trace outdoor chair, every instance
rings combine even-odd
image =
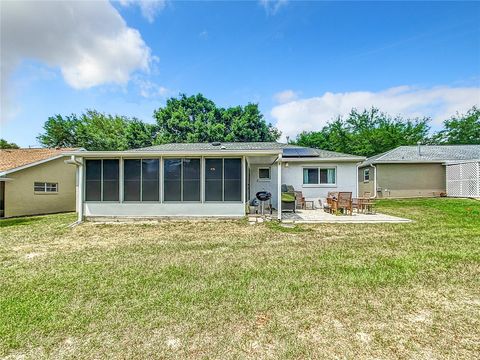
[[[295,191],[296,207],[296,209],[305,209],[306,206],[305,201],[305,197],[304,197],[302,192],[300,191]]]
[[[338,212],[341,208],[344,214],[348,214],[349,211],[351,216],[352,214],[353,216],[352,209],[352,192],[340,192],[339,191],[337,200],[333,200],[336,204],[335,208],[335,212],[338,216]]]
[[[331,213],[335,211],[336,211],[336,204],[334,200],[336,200],[338,196],[338,192],[328,192],[327,199],[326,197],[326,202],[323,207],[325,212]]]
[[[290,211],[295,212],[296,206],[296,199],[295,192],[293,186],[284,184],[282,184],[281,187],[282,192],[281,194],[282,208],[282,212],[285,211]]]

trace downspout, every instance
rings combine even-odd
[[[374,171],[374,193],[373,198],[375,199],[377,196],[377,169],[375,165],[371,164],[370,163],[370,167],[372,167]]]
[[[69,225],[69,227],[75,227],[83,222],[83,161],[78,159],[72,154],[71,158],[64,161],[66,164],[75,165],[76,167],[76,175],[78,182],[78,189],[77,209],[78,217],[77,221]]]

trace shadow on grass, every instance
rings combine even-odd
[[[30,225],[35,222],[40,221],[41,219],[37,217],[24,217],[26,218],[22,218],[4,219],[0,220],[0,228],[13,226],[17,226]]]

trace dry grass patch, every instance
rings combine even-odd
[[[1,221],[0,276],[0,356],[15,358],[127,358],[131,359],[150,358],[261,358],[474,358],[479,353],[480,323],[480,218],[477,201],[433,199],[427,200],[384,201],[379,204],[382,212],[417,220],[407,224],[335,224],[307,225],[285,228],[271,222],[251,226],[245,221],[172,221],[142,224],[103,224],[87,223],[72,229],[65,226],[75,219],[73,214],[38,217]]]

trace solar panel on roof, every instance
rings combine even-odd
[[[298,147],[299,148],[295,148],[291,147],[293,148],[287,148],[283,149],[283,156],[286,157],[314,157],[318,156],[314,149]]]

